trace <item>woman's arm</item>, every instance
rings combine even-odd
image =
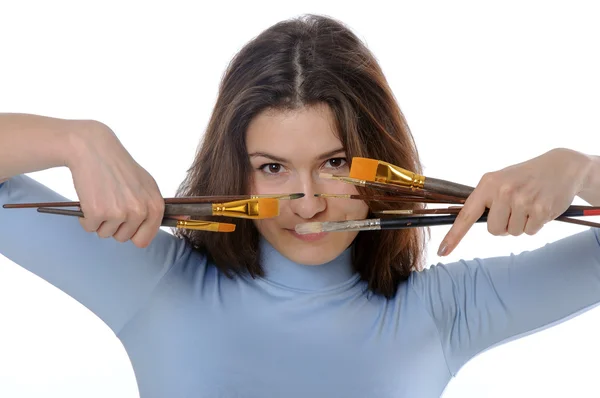
[[[507,256],[463,261],[433,266],[422,272],[414,273],[408,280],[437,326],[442,347],[451,373],[455,375],[466,362],[485,350],[551,326],[592,308],[600,302],[600,228],[587,230],[545,245],[537,249]]]
[[[93,130],[95,121],[66,120],[35,115],[19,114],[0,114],[0,182],[4,181],[13,176],[68,165],[70,157],[76,148],[74,140],[86,130]]]
[[[100,124],[93,122],[75,122],[29,115],[0,115],[0,175],[10,178],[0,186],[0,204],[13,203],[65,201],[69,200],[24,174],[29,172],[62,165],[69,167],[86,219],[38,213],[35,209],[7,209],[0,207],[0,254],[51,283],[83,304],[102,319],[117,333],[145,302],[156,285],[176,262],[185,261],[190,251],[183,241],[158,228],[163,214],[157,216],[158,206],[150,213],[148,209],[153,202],[164,201],[150,176],[134,162],[112,133]],[[124,242],[139,228],[136,241]],[[131,209],[143,210],[141,216],[131,213]]]
[[[0,175],[4,178],[63,165],[70,169],[74,184],[85,218],[78,219],[86,232],[95,232],[101,237],[112,237],[120,242],[131,241],[139,247],[146,247],[158,232],[164,213],[164,200],[154,179],[136,162],[122,145],[114,133],[104,124],[92,121],[71,121],[34,115],[14,114],[3,114],[0,119]]]
[[[460,367],[475,355],[495,345],[552,325],[600,303],[600,229],[593,228],[546,245],[538,249],[504,257],[477,259],[436,266],[411,276],[411,284],[436,323],[451,372],[456,373]],[[600,205],[600,169],[598,158],[560,147],[533,159],[486,175],[468,199],[455,223],[444,239],[451,251],[485,209],[489,208],[488,231],[495,235],[507,235],[534,234],[547,222],[553,219],[570,205],[577,194],[592,204]]]

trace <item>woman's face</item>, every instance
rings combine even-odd
[[[280,253],[294,262],[309,265],[323,264],[334,259],[350,246],[358,232],[339,232],[304,235],[295,234],[294,228],[298,223],[365,219],[369,207],[361,200],[315,197],[314,193],[357,194],[357,190],[353,185],[333,180],[319,179],[319,172],[340,175],[349,175],[349,166],[341,143],[334,133],[334,118],[328,106],[319,105],[291,111],[268,110],[255,117],[249,125],[246,135],[246,145],[252,169],[251,194],[305,193],[302,199],[280,200],[280,213],[278,217],[254,221],[260,233]]]

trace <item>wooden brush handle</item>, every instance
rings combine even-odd
[[[464,203],[465,199],[454,195],[445,195],[440,193],[428,191],[424,189],[412,189],[408,187],[387,183],[374,182],[366,181],[364,187],[382,190],[391,193],[402,195],[408,197],[414,197],[416,202],[420,198],[430,199],[440,201],[447,203]]]
[[[226,202],[236,200],[250,199],[249,195],[225,195],[223,196],[197,196],[173,198],[165,198],[165,204],[196,204],[205,203]],[[63,201],[61,202],[43,202],[21,203],[4,204],[2,208],[36,208],[41,207],[45,208],[56,207],[80,207],[80,201]]]
[[[165,204],[164,216],[186,215],[191,216],[212,216],[212,204],[208,203],[194,204]],[[61,212],[54,211],[60,209],[52,209],[49,207],[43,206],[38,209],[39,212],[57,214],[78,216],[83,217],[83,212],[76,210],[61,209]]]
[[[426,177],[424,184],[424,189],[441,194],[446,195],[454,196],[455,197],[466,198],[473,192],[474,188],[472,187],[456,183],[440,179],[430,177]]]
[[[184,215],[195,216],[212,216],[212,203],[203,203],[197,204],[189,203],[191,204],[183,203],[178,203],[176,204],[165,204],[164,216]]]
[[[431,216],[412,216],[381,219],[381,230],[390,229],[399,229],[419,227],[430,227],[435,226],[450,225],[454,223],[456,219],[457,215],[435,215]],[[475,221],[476,223],[485,222],[487,221],[487,215],[483,215]]]
[[[42,207],[37,209],[38,212],[42,213],[60,215],[73,216],[80,217],[84,217],[83,211],[77,210],[64,209],[60,209],[46,208]],[[176,227],[178,220],[176,219],[168,218],[164,217],[161,223],[161,227],[162,226]]]
[[[454,223],[456,219],[456,215],[429,216],[412,216],[382,219],[381,224],[381,229],[398,229],[418,227],[428,227],[450,225]],[[600,225],[597,223],[575,219],[565,216],[560,216],[555,219],[556,221],[598,228]],[[488,215],[485,214],[475,221],[476,223],[487,222]],[[569,214],[566,212],[562,214]]]

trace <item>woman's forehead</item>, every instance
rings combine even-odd
[[[307,155],[318,155],[341,148],[342,144],[335,130],[335,121],[332,113],[326,105],[300,108],[296,110],[270,110],[257,115],[250,124],[246,133],[246,143],[249,154],[256,151],[267,151],[280,153],[287,152],[291,154],[295,152],[301,152]]]

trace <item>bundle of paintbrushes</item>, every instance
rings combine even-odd
[[[338,176],[322,173],[320,178],[334,179],[361,187],[385,192],[385,195],[354,195],[318,194],[314,196],[362,200],[369,202],[379,202],[392,203],[403,203],[414,208],[410,209],[390,209],[371,212],[387,218],[375,218],[360,220],[303,223],[296,226],[295,231],[300,234],[309,234],[323,232],[348,231],[361,231],[435,226],[452,224],[456,219],[461,206],[433,209],[419,208],[425,204],[463,204],[475,188],[442,179],[423,176],[389,163],[373,159],[353,157],[349,176]],[[571,218],[574,217],[600,215],[600,207],[584,206],[571,206],[555,220],[559,221],[594,227],[600,227],[599,223]],[[488,212],[487,209],[476,222],[487,222]]]
[[[319,197],[361,200],[370,204],[371,213],[380,217],[363,220],[320,222],[298,224],[295,229],[298,234],[307,234],[323,232],[398,229],[452,224],[461,208],[460,206],[432,209],[425,209],[426,204],[462,205],[473,191],[472,187],[441,179],[421,175],[386,162],[373,159],[353,157],[349,176],[338,176],[322,173],[321,178],[339,180],[365,189],[369,194],[336,194],[320,193],[314,195]],[[235,230],[235,224],[193,219],[191,217],[223,216],[246,219],[261,219],[279,216],[279,201],[299,199],[305,196],[302,192],[291,194],[204,196],[173,198],[165,198],[165,210],[161,226],[219,232],[231,232]],[[37,207],[37,212],[71,216],[86,217],[80,208],[76,210],[63,209],[66,207],[80,207],[80,202],[49,202],[47,203],[32,203],[4,204],[3,208],[26,208]],[[600,207],[584,206],[570,206],[565,212],[554,220],[558,221],[600,228],[600,224],[571,217],[600,215]],[[486,222],[488,214],[486,210],[476,222]],[[374,191],[382,194],[370,194]],[[401,205],[408,208],[396,208]]]
[[[279,216],[279,200],[293,200],[303,197],[304,193],[295,193],[293,194],[265,195],[240,195],[183,197],[179,198],[165,198],[165,209],[161,226],[216,232],[234,232],[235,224],[194,219],[190,217],[220,216],[247,219],[261,219]],[[37,212],[50,214],[85,217],[80,207],[80,202],[67,202],[21,203],[3,205],[4,208],[37,208]],[[65,209],[63,207],[78,207],[78,210]]]

